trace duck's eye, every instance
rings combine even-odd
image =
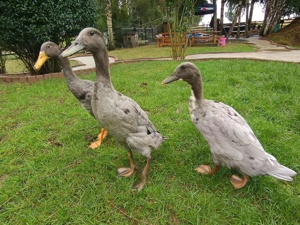
[[[90,34],[90,36],[93,36],[94,35],[94,31],[91,31]]]
[[[48,45],[47,44],[47,48],[50,48],[52,46]]]
[[[183,65],[182,64],[181,69],[185,70],[187,68],[185,67],[187,66]]]

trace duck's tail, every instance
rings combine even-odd
[[[297,174],[297,173],[291,169],[288,168],[282,165],[278,164],[277,168],[270,172],[269,175],[275,177],[275,178],[287,181],[293,181],[293,178],[291,178]]]

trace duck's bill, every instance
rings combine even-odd
[[[42,66],[49,58],[45,53],[44,51],[41,51],[39,54],[38,58],[34,66],[34,68],[36,71],[40,70],[40,69]]]
[[[176,76],[172,74],[173,75],[171,75],[165,79],[160,83],[163,85],[168,84],[175,81],[179,80],[179,77]]]
[[[61,53],[62,58],[63,57],[67,57],[72,55],[84,49],[85,48],[84,45],[80,44],[79,43],[75,41],[74,43]]]

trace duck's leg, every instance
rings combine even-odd
[[[216,165],[214,169],[211,169],[210,166],[206,165],[202,165],[198,166],[195,170],[196,171],[203,174],[210,174],[210,175],[214,174],[219,170],[220,166],[218,165]]]
[[[102,127],[100,134],[99,133],[97,141],[93,142],[89,145],[90,148],[95,149],[100,146],[104,138],[107,136],[108,132],[103,128]]]
[[[148,173],[150,165],[151,159],[151,157],[147,157],[147,162],[143,170],[141,175],[141,179],[140,183],[139,183],[134,187],[139,191],[141,191],[145,185],[147,181]]]
[[[128,150],[128,155],[130,164],[130,168],[123,168],[125,167],[118,168],[118,172],[119,176],[128,177],[132,176],[133,173],[135,169],[135,165],[134,164],[131,150]]]
[[[231,184],[235,187],[233,188],[239,189],[245,186],[248,181],[249,181],[249,177],[245,175],[243,175],[243,178],[241,178],[235,175],[232,175],[232,177],[230,179]]]

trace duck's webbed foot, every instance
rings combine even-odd
[[[249,181],[249,177],[245,175],[244,174],[243,178],[241,178],[235,175],[232,175],[232,177],[230,179],[231,184],[235,187],[233,188],[239,189],[245,186],[248,181]]]
[[[124,177],[131,177],[133,175],[134,169],[135,168],[131,168],[121,167],[119,168],[118,169],[118,175]]]
[[[131,177],[135,169],[135,167],[132,156],[132,153],[129,149],[128,154],[128,155],[130,163],[130,168],[126,168],[124,167],[118,168],[118,175],[124,177]]]
[[[150,165],[151,159],[151,157],[148,157],[147,160],[146,166],[144,168],[141,175],[141,179],[140,183],[138,183],[135,187],[135,189],[138,189],[136,190],[141,191],[145,185],[147,181],[148,173]]]
[[[88,146],[93,149],[94,149],[98,148],[101,144],[104,138],[107,136],[108,133],[103,127],[99,135],[98,134],[98,138],[97,141],[93,142]]]
[[[219,170],[220,166],[216,165],[214,169],[211,169],[210,166],[206,165],[202,165],[198,166],[195,170],[196,171],[199,173],[206,174],[210,174],[210,175],[214,174]]]

